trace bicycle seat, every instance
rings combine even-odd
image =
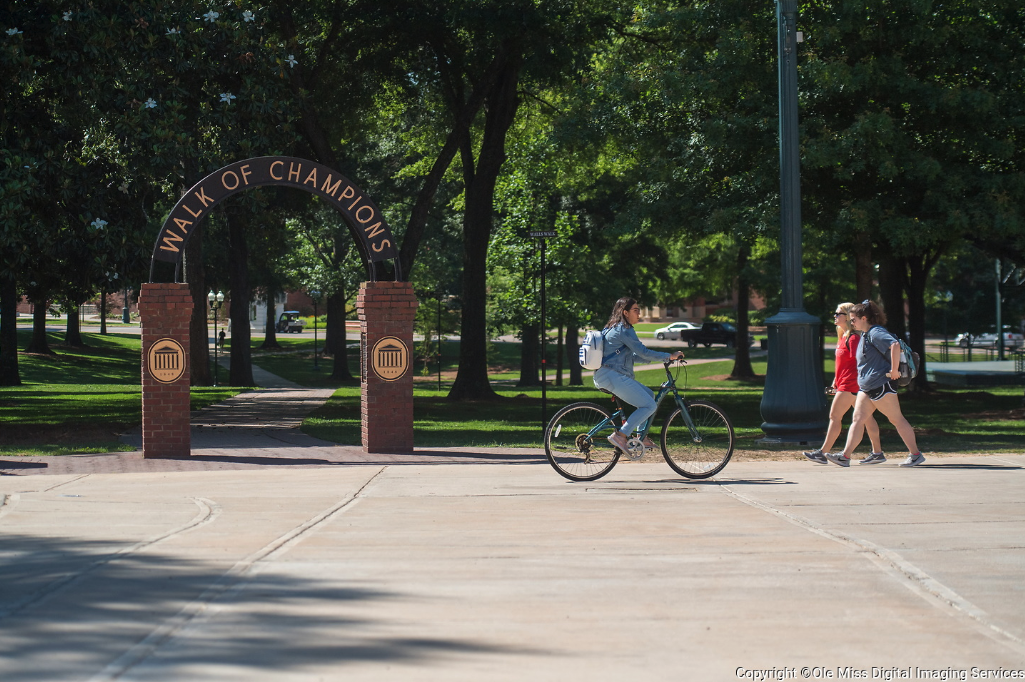
[[[607,394],[611,395],[615,395],[610,391],[608,390],[603,388],[599,388],[600,391]]]

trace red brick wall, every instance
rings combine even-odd
[[[370,453],[400,453],[413,451],[413,329],[414,317],[418,303],[409,282],[364,282],[356,300],[361,329],[361,390],[362,438],[363,451]],[[397,337],[407,348],[406,373],[394,381],[387,381],[379,377],[372,368],[370,354],[376,343],[383,337]]]
[[[190,391],[189,322],[192,311],[192,302],[187,283],[146,283],[142,285],[139,301],[142,330],[142,390],[143,458],[162,458],[190,456]],[[164,337],[174,339],[183,347],[185,354],[184,374],[173,383],[161,383],[153,377],[148,366],[149,351],[152,345]]]

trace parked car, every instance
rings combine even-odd
[[[679,340],[681,331],[688,330],[699,329],[701,326],[688,322],[675,322],[665,327],[655,330],[654,334],[655,338],[662,340],[666,339],[675,340]]]
[[[276,332],[281,333],[299,333],[303,331],[305,324],[304,320],[299,319],[300,311],[284,311],[280,315],[276,325]]]
[[[967,333],[957,335],[956,342],[960,347],[965,348],[969,346],[977,348],[996,348],[998,341],[997,333],[985,333],[973,336]],[[1025,336],[1009,331],[1009,327],[1005,325],[1005,330],[1003,333],[1003,341],[1005,349],[1015,349],[1025,345]]]
[[[724,344],[728,349],[736,346],[737,336],[737,330],[731,323],[706,322],[698,329],[680,331],[680,341],[686,341],[691,349],[699,344],[709,347],[714,344]],[[753,334],[748,333],[747,346],[753,345],[754,340]]]
[[[982,347],[993,348],[997,347],[998,341],[997,333],[985,333],[975,337],[972,343],[973,347]],[[1009,331],[1003,331],[1003,344],[1006,349],[1015,349],[1021,346],[1025,343],[1025,337],[1021,334],[1014,333]]]
[[[971,334],[967,333],[962,333],[957,335],[955,339],[955,343],[962,348],[966,348],[972,345],[974,338]]]

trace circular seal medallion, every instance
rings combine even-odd
[[[388,336],[378,340],[372,348],[370,364],[375,374],[384,381],[395,381],[405,375],[409,365],[409,352],[403,341],[396,337]]]
[[[169,338],[162,338],[152,344],[147,355],[147,367],[150,374],[156,381],[167,384],[172,383],[181,378],[185,371],[186,363],[186,356],[184,348],[176,340]]]

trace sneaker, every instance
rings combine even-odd
[[[851,459],[841,453],[839,454],[825,453],[824,456],[828,461],[842,467],[849,467]]]
[[[623,433],[617,430],[607,438],[608,442],[625,453],[629,451],[628,439]]]
[[[883,452],[879,452],[877,453],[872,453],[868,456],[863,459],[859,460],[859,464],[863,465],[876,464],[881,463],[886,461],[886,457],[885,457]]]
[[[898,466],[903,467],[913,467],[922,464],[925,460],[924,456],[920,453],[915,453],[917,454],[910,455]]]
[[[809,460],[816,463],[824,464],[828,463],[828,461],[820,448],[815,450],[810,452],[803,452],[803,455]]]

